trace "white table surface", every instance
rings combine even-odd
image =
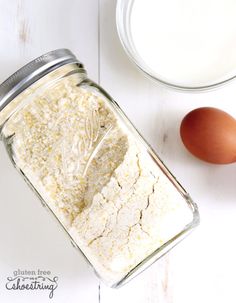
[[[177,178],[191,194],[194,200],[198,203],[201,215],[201,225],[196,231],[168,254],[131,282],[119,290],[110,289],[99,282],[92,271],[59,228],[56,222],[49,217],[36,198],[12,166],[1,143],[0,146],[0,303],[52,302],[61,303],[67,302],[96,303],[125,302],[150,303],[209,303],[236,302],[235,284],[236,256],[235,234],[236,226],[236,165],[219,166],[206,164],[194,158],[184,149],[179,136],[179,125],[184,115],[192,109],[202,106],[214,106],[227,111],[236,117],[236,82],[215,91],[197,94],[177,92],[161,86],[148,79],[130,62],[121,46],[117,35],[115,23],[115,0],[24,0],[0,0],[0,82],[32,58],[54,49],[64,47],[71,49],[85,65],[90,78],[100,83],[117,101],[142,134],[151,144]],[[10,291],[5,289],[6,280],[16,269],[25,270],[50,270],[53,276],[59,276],[58,287],[55,292],[53,299],[49,299],[46,291]]]

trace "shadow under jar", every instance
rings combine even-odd
[[[0,87],[0,114],[1,138],[16,168],[39,197],[41,201],[53,214],[69,236],[75,247],[80,250],[102,280],[109,286],[118,287],[126,282],[164,254],[192,230],[199,222],[197,206],[132,125],[116,103],[103,89],[88,79],[83,66],[69,50],[61,49],[46,54],[29,63],[6,80]]]

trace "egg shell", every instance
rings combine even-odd
[[[202,107],[204,108],[199,108],[192,111],[187,114],[182,121],[180,128],[180,132],[181,138],[186,148],[196,157],[207,162],[218,164],[226,164],[236,162],[236,120],[224,111],[210,107]]]

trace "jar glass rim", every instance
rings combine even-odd
[[[66,49],[56,49],[58,50],[51,51],[44,54],[31,61],[22,67],[5,80],[0,86],[0,112],[18,95],[38,80],[49,73],[58,68],[64,65],[74,63],[79,63],[82,69],[83,66],[76,57],[70,50]]]

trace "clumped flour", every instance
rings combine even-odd
[[[192,221],[192,213],[185,200],[141,145],[134,138],[119,120],[107,101],[82,87],[76,86],[72,78],[68,77],[61,80],[42,94],[35,95],[31,102],[11,117],[4,127],[3,132],[7,137],[11,136],[14,161],[51,209],[93,266],[102,279],[111,285],[116,283],[138,264],[155,250],[182,230],[186,225]]]

